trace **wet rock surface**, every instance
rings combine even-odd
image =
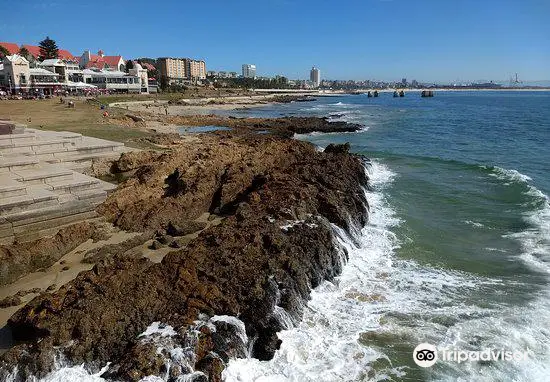
[[[295,134],[305,134],[313,132],[355,132],[363,129],[363,125],[338,121],[333,121],[326,117],[292,117],[270,118],[245,118],[227,117],[216,115],[195,115],[191,116],[182,116],[166,117],[164,121],[174,124],[186,126],[202,126],[209,125],[230,127],[238,133],[246,133],[264,131],[269,131],[275,134],[287,137],[291,137]],[[217,134],[223,135],[225,132],[217,132]]]
[[[367,180],[361,158],[349,154],[347,148],[335,148],[319,153],[312,144],[273,136],[213,135],[203,137],[201,143],[179,144],[170,153],[160,154],[142,153],[123,156],[116,167],[135,170],[135,175],[119,187],[98,210],[108,219],[124,230],[181,233],[198,229],[188,225],[203,213],[210,212],[224,216],[222,223],[207,228],[185,246],[166,255],[160,263],[116,254],[100,261],[92,270],[83,273],[54,293],[43,293],[16,313],[9,321],[14,338],[23,343],[14,347],[0,358],[0,378],[18,365],[17,381],[23,381],[31,375],[43,376],[54,367],[54,357],[60,352],[70,365],[84,363],[96,372],[108,363],[113,362],[104,376],[115,379],[136,380],[150,373],[166,375],[192,374],[197,380],[219,381],[225,363],[230,357],[243,357],[243,347],[230,345],[240,339],[250,343],[252,356],[269,360],[280,344],[276,333],[285,327],[275,310],[283,309],[297,320],[311,289],[339,274],[346,254],[336,245],[331,223],[346,229],[366,224],[367,204],[363,188]],[[178,348],[190,349],[184,360],[172,351],[159,353],[139,336],[155,321],[178,329]],[[243,334],[238,329],[239,323],[215,320],[219,316],[237,318],[243,323]],[[198,334],[194,338],[179,333],[189,331]],[[198,326],[197,321],[213,324]]]

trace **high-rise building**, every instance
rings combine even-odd
[[[158,62],[159,72],[160,76],[166,78],[169,84],[183,81],[188,78],[187,68],[187,64],[184,59],[174,58],[169,58],[159,58],[157,62]]]
[[[245,78],[255,78],[256,76],[256,65],[250,64],[243,64],[242,67],[242,76]]]
[[[206,68],[205,61],[201,61],[187,58],[159,58],[158,61],[159,71],[161,76],[166,78],[170,84],[186,81],[197,81],[206,79]]]
[[[190,59],[185,59],[186,63],[187,75],[188,79],[194,82],[206,79],[206,70],[205,61],[201,61]]]
[[[318,68],[314,67],[313,66],[310,72],[310,80],[315,88],[320,86],[321,78],[320,71]]]

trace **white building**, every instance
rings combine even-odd
[[[10,94],[20,94],[24,93],[36,95],[35,94],[53,95],[56,91],[60,90],[65,82],[64,77],[58,73],[46,69],[41,67],[37,68],[30,68],[28,60],[20,55],[15,54],[13,55],[4,57],[0,66],[0,87]]]
[[[139,63],[135,62],[133,68],[129,70],[129,74],[139,78],[141,87],[140,92],[141,93],[149,93],[149,87],[148,74],[147,70],[142,67]]]
[[[311,70],[310,73],[310,80],[313,86],[316,87],[316,88],[320,86],[321,80],[320,70],[314,66]]]
[[[83,74],[84,82],[95,86],[100,89],[106,89],[114,92],[127,93],[140,93],[142,90],[142,79],[138,76],[119,71],[109,70],[88,69],[84,69]]]
[[[245,78],[256,78],[256,65],[250,64],[243,64],[242,67],[242,76]]]

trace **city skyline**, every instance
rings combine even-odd
[[[455,4],[441,4],[437,1],[427,0],[412,4],[399,0],[343,1],[336,4],[319,4],[315,8],[312,1],[298,2],[279,0],[266,4],[257,4],[249,9],[236,0],[229,7],[226,2],[212,1],[207,9],[201,13],[198,4],[163,3],[158,15],[147,23],[136,25],[134,20],[142,16],[147,3],[141,0],[134,1],[135,7],[129,8],[119,4],[102,4],[103,14],[108,16],[97,25],[105,25],[109,14],[116,15],[116,25],[109,28],[95,28],[91,34],[89,28],[98,23],[92,12],[96,5],[60,0],[46,3],[35,1],[0,4],[0,11],[5,14],[18,14],[27,10],[28,17],[23,22],[18,18],[7,18],[0,23],[1,40],[23,44],[36,44],[47,35],[56,40],[58,45],[78,56],[87,48],[94,52],[102,48],[107,54],[121,55],[126,58],[149,57],[193,57],[206,60],[208,70],[238,71],[245,62],[256,63],[258,76],[284,75],[289,78],[306,78],[313,62],[322,70],[324,79],[396,81],[404,77],[424,82],[439,82],[506,81],[517,72],[524,82],[550,80],[550,26],[543,20],[550,11],[550,4],[542,1],[487,1],[482,4],[469,0]],[[52,23],[48,20],[61,18],[62,22]],[[193,18],[186,18],[185,14],[193,14]],[[169,7],[172,12],[161,12]]]

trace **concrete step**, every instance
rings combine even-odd
[[[1,216],[7,219],[7,216],[12,214],[46,207],[59,205],[58,196],[52,192],[39,187],[28,186],[27,189],[27,194],[25,195],[8,197],[0,199],[0,216]]]
[[[79,200],[88,202],[92,205],[96,206],[104,202],[107,196],[107,191],[100,188],[93,188],[86,190],[76,190],[71,193],[67,193],[59,195],[59,201],[61,205],[66,203],[75,201]]]
[[[46,136],[49,136],[53,138],[51,139],[63,139],[64,141],[68,141],[77,144],[83,140],[83,136],[81,134],[67,131],[48,131]],[[45,131],[41,131],[41,133],[46,133]],[[42,135],[39,132],[38,135]]]
[[[9,174],[0,175],[0,200],[4,198],[17,196],[21,196],[26,195],[26,185],[13,179]]]
[[[54,154],[54,158],[46,158],[43,160],[49,163],[72,162],[80,163],[79,162],[91,161],[98,158],[107,158],[118,159],[122,153],[122,151],[115,151],[89,152],[82,151],[74,152],[76,151],[68,152],[64,155],[60,155]]]
[[[100,180],[101,188],[103,190],[109,193],[117,189],[118,186],[115,184],[108,182]]]
[[[16,170],[12,172],[12,177],[16,180],[28,184],[37,185],[45,183],[49,181],[54,181],[73,180],[73,171],[64,168],[60,168],[56,166],[43,166],[39,168]]]
[[[81,191],[85,191],[95,189],[101,189],[101,181],[95,178],[91,177],[81,174],[77,173],[73,173],[72,179],[64,179],[60,180],[56,179],[52,180],[46,180],[45,182],[48,188],[58,194],[73,194],[77,193]]]
[[[63,204],[24,211],[12,213],[0,218],[0,243],[10,243],[14,240],[23,241],[33,240],[46,235],[55,234],[61,226],[88,219],[95,218],[99,215],[95,211],[96,205],[86,200],[73,200]]]
[[[39,161],[37,158],[33,158],[28,156],[21,156],[2,156],[0,159],[0,173],[4,173],[17,170],[32,169],[37,168]]]
[[[60,139],[55,140],[36,140],[29,142],[19,142],[13,143],[9,145],[0,146],[0,153],[4,154],[4,155],[12,153],[33,153],[43,151],[66,151],[67,148],[74,147],[74,142],[67,141]]]
[[[92,204],[97,205],[104,202],[107,196],[107,191],[106,191],[102,189],[90,189],[92,190],[87,190],[79,192],[74,196],[77,196],[78,200],[84,200]]]
[[[36,134],[33,132],[23,132],[25,133],[0,135],[0,147],[18,142],[18,143],[29,142],[36,140]]]

